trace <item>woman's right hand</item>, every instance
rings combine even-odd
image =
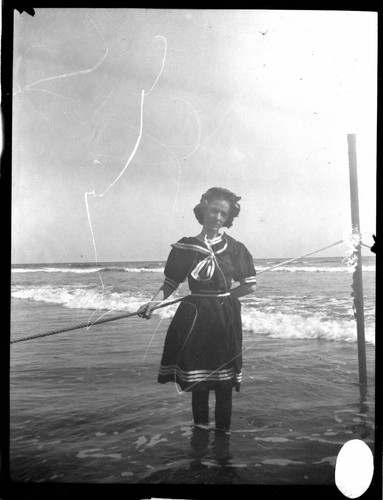
[[[152,313],[154,308],[159,304],[151,301],[147,303],[142,305],[138,310],[137,313],[141,318],[150,319]]]

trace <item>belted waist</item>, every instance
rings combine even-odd
[[[224,292],[222,293],[218,291],[214,291],[208,292],[207,291],[202,293],[193,293],[193,292],[189,295],[194,296],[208,296],[219,297],[230,296],[230,292]]]

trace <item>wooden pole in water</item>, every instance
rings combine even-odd
[[[359,211],[358,188],[357,166],[356,145],[356,134],[347,134],[348,145],[349,167],[351,207],[351,212],[352,228],[353,234],[358,236],[356,251],[357,262],[355,270],[353,274],[353,294],[356,320],[357,324],[357,342],[358,348],[359,378],[360,384],[367,384],[366,360],[365,341],[364,316],[363,282],[362,279],[362,264],[361,245],[360,230]]]

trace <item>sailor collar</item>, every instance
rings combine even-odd
[[[190,273],[191,277],[198,281],[207,281],[213,278],[216,267],[219,267],[216,255],[225,251],[227,247],[228,242],[224,235],[219,235],[212,240],[207,240],[207,238],[203,241],[197,237],[189,238],[193,241],[201,242],[204,246],[194,243],[188,243],[178,242],[172,245],[172,247],[184,250],[189,250],[196,251],[203,254],[205,258],[198,262],[195,267]],[[213,246],[223,242],[223,244],[217,250],[213,250]]]
[[[203,240],[197,237],[192,237],[193,243],[188,243],[178,242],[171,245],[172,247],[185,250],[194,250],[202,253],[206,255],[216,254],[221,253],[226,250],[228,242],[224,234],[220,234],[212,240]],[[212,247],[217,245],[222,242],[224,242],[223,246],[217,250],[213,250]]]

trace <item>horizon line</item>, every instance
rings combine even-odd
[[[102,261],[66,261],[44,262],[17,262],[19,263],[12,262],[10,266],[35,265],[52,265],[56,264],[60,265],[65,264],[82,264],[98,266],[105,264],[137,263],[142,263],[149,262],[147,263],[157,262],[166,263],[166,259],[147,259],[143,260],[124,260]],[[310,256],[306,257],[302,257],[302,259],[334,258],[348,258],[343,254],[338,255],[331,255],[320,257],[314,257]],[[259,257],[257,258],[253,258],[254,261],[259,260],[268,260],[266,259],[281,260],[294,259],[294,257]],[[373,252],[371,252],[371,255],[362,255],[362,257],[373,257],[377,255]],[[301,258],[297,258],[296,261],[301,260]]]

